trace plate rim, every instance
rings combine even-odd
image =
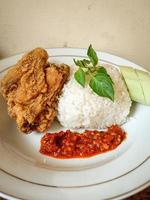
[[[134,189],[133,189],[128,192],[123,193],[119,195],[117,195],[107,199],[108,200],[117,200],[126,198],[131,196],[145,189],[150,186],[150,181],[147,181],[147,182],[139,186]],[[9,193],[1,192],[0,190],[0,197],[7,198],[12,198],[9,200],[21,200],[23,199],[21,198],[13,195],[7,194]],[[27,200],[28,199],[24,199],[22,200]]]
[[[113,199],[111,200],[118,198],[131,196],[131,195],[136,193],[137,192],[138,192],[147,187],[150,185],[150,180],[145,183],[137,187],[138,188],[133,189],[127,193],[127,192],[118,196],[111,198],[109,199]],[[52,50],[70,50],[71,48],[72,52],[74,50],[79,50],[84,51],[87,49],[85,48],[76,48],[66,47],[68,48],[62,47],[58,47],[54,48],[45,48],[47,51]],[[115,55],[113,54],[108,53],[99,51],[98,49],[97,51],[98,53],[102,53],[107,55],[110,56],[114,56],[114,57],[122,59],[131,62],[129,63],[133,63],[135,66],[136,64],[129,60]],[[12,59],[16,57],[16,56],[20,56],[24,53],[26,52],[21,52],[23,53],[18,53],[14,55],[12,55],[8,57],[4,58],[0,60],[0,63],[12,58]],[[14,199],[19,197],[13,197],[13,195],[8,195],[3,192],[0,192],[0,197],[2,193],[4,195],[5,195]],[[145,68],[141,67],[138,65],[136,65],[140,68],[146,70]],[[0,74],[3,70],[1,71],[0,69]],[[49,56],[52,57],[56,57],[54,56]],[[4,72],[6,69],[5,67],[5,69]],[[101,58],[100,60],[102,60]]]

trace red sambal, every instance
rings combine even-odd
[[[72,132],[69,130],[65,131],[61,131],[57,133],[53,133],[51,134],[47,133],[42,137],[41,142],[40,152],[43,154],[53,157],[58,158],[82,158],[89,157],[105,152],[115,149],[126,137],[126,133],[117,125],[113,125],[106,130],[107,131],[87,130],[81,134],[76,132]]]

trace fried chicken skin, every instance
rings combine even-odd
[[[1,92],[4,98],[6,99],[8,107],[8,112],[11,117],[16,119],[17,124],[21,132],[28,133],[32,131],[44,132],[48,128],[50,127],[57,113],[57,101],[63,87],[69,76],[70,71],[68,66],[64,64],[58,65],[48,62],[48,54],[44,49],[40,48],[36,48],[25,55],[17,63],[17,64],[10,69],[1,81]]]

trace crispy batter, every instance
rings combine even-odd
[[[57,113],[57,100],[65,82],[67,81],[69,74],[69,66],[63,64],[59,65],[48,63],[48,54],[44,49],[40,48],[36,48],[27,54],[23,56],[21,60],[19,60],[17,64],[10,69],[1,82],[1,92],[7,102],[8,108],[8,112],[11,117],[15,118],[19,129],[25,133],[29,133],[32,131],[44,132],[43,131],[50,127]]]

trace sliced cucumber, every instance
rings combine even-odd
[[[135,69],[130,67],[124,66],[120,66],[120,70],[126,83],[127,87],[129,91],[130,96],[132,100],[143,104],[150,105],[150,76],[148,72],[143,72],[145,71]]]
[[[141,70],[135,69],[136,75],[137,73],[138,78],[140,81],[143,91],[146,103],[146,105],[150,105],[150,74],[147,72]]]

